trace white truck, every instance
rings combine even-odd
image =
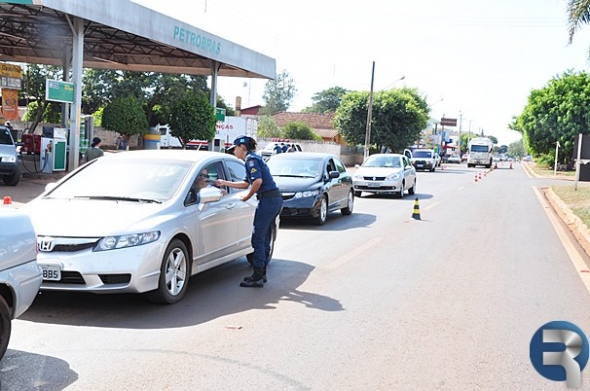
[[[475,167],[478,165],[482,165],[489,169],[492,165],[493,157],[493,144],[492,140],[486,137],[477,137],[469,140],[468,145],[468,152],[467,167]]]
[[[219,141],[220,146],[230,146],[237,137],[245,135],[252,137],[256,139],[258,126],[257,119],[249,117],[244,117],[226,116],[224,121],[218,121],[216,125],[216,132],[215,139]],[[181,148],[182,146],[178,138],[171,135],[171,128],[167,125],[158,125],[157,127],[160,132],[160,148]],[[208,144],[208,140],[190,140],[187,144],[187,148],[196,149],[200,149],[207,148]]]
[[[433,149],[415,149],[412,153],[413,155],[410,160],[413,166],[418,170],[428,170],[434,172],[437,166],[440,166],[441,162],[440,155]]]

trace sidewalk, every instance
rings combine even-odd
[[[590,257],[590,229],[553,190],[551,187],[543,188],[543,190],[546,198],[556,213],[564,223],[570,230],[580,245]],[[554,176],[552,175],[548,176],[540,175],[533,170],[530,166],[531,163],[522,162],[522,165],[525,170],[530,176],[538,178],[553,179],[563,181],[565,182],[558,186],[574,186],[575,177],[571,176]],[[588,184],[584,182],[579,182],[577,186],[588,186]]]

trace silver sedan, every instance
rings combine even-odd
[[[354,196],[360,197],[363,192],[378,194],[393,194],[399,198],[403,197],[406,189],[410,195],[415,194],[416,188],[416,170],[405,155],[399,154],[375,154],[368,157],[356,170],[353,177]]]
[[[38,263],[44,270],[44,280],[40,290],[81,291],[99,293],[150,292],[148,297],[157,302],[173,304],[181,300],[186,292],[190,276],[221,264],[252,253],[251,236],[256,200],[242,201],[239,197],[247,191],[232,188],[220,189],[214,186],[215,180],[242,181],[246,176],[243,162],[231,155],[212,152],[177,150],[153,150],[109,154],[85,164],[55,184],[50,184],[43,194],[22,207],[30,214],[38,236]],[[278,229],[278,218],[273,233],[273,243]]]

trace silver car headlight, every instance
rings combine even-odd
[[[319,189],[317,189],[315,190],[305,191],[301,192],[297,192],[294,197],[295,198],[301,198],[312,197],[316,196],[320,193]]]
[[[401,173],[397,172],[399,173],[392,174],[386,177],[386,180],[391,180],[396,181],[400,180],[402,176]]]
[[[94,250],[95,251],[106,251],[116,249],[125,248],[142,245],[153,242],[159,239],[160,235],[160,231],[152,231],[143,233],[122,235],[118,236],[109,236],[101,239],[98,243]]]

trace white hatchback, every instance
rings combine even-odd
[[[118,154],[107,154],[80,167],[46,190],[43,194],[21,207],[29,212],[38,235],[39,254],[38,261],[45,273],[41,290],[53,290],[104,293],[135,293],[150,292],[149,298],[157,302],[172,304],[181,300],[186,292],[190,276],[221,264],[252,253],[251,238],[254,215],[257,203],[254,199],[244,202],[239,198],[248,191],[232,188],[220,189],[212,185],[215,179],[242,181],[246,176],[244,163],[232,155],[213,152],[180,150],[144,150]],[[273,244],[278,228],[278,218],[273,233]]]

